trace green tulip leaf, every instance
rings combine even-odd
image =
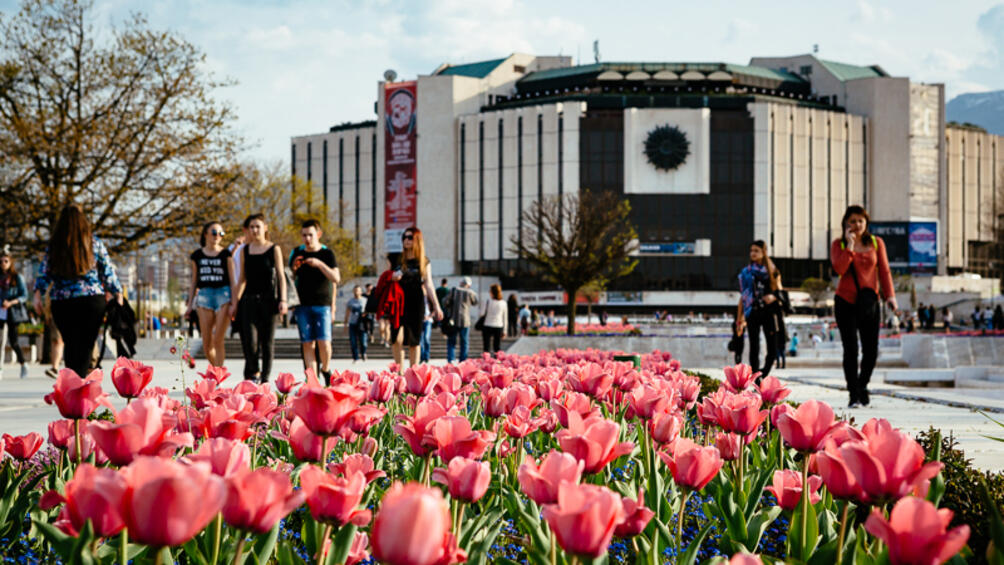
[[[685,551],[677,562],[677,565],[692,565],[695,563],[697,554],[704,540],[714,526],[714,522],[709,522],[697,535],[690,543]]]

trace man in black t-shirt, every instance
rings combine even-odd
[[[300,335],[304,364],[306,368],[313,368],[317,371],[316,363],[320,364],[319,371],[327,383],[330,378],[329,363],[331,355],[331,333],[336,286],[341,280],[334,253],[328,248],[320,243],[322,232],[320,222],[312,219],[304,222],[301,228],[301,234],[304,244],[294,249],[289,258],[289,263],[294,275],[295,283],[300,302],[294,311]],[[315,345],[318,352],[315,357]]]

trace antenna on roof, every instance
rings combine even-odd
[[[600,61],[599,41],[597,38],[593,43],[593,51],[595,63],[599,63]]]
[[[397,72],[392,69],[388,69],[383,74],[385,81],[389,83],[393,83],[397,77]]]
[[[817,44],[813,44],[813,52],[814,54],[818,54],[819,50],[819,47],[818,42]]]

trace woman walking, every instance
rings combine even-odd
[[[843,368],[849,396],[849,407],[854,408],[869,404],[868,384],[877,359],[880,318],[879,295],[885,300],[893,311],[898,309],[884,242],[881,238],[870,234],[867,229],[870,218],[862,206],[852,205],[847,208],[841,222],[843,236],[833,241],[831,248],[831,261],[833,268],[840,277],[835,296],[835,315],[843,346]],[[860,335],[861,361],[858,368],[858,341]]]
[[[27,289],[23,278],[17,271],[14,265],[14,260],[9,248],[5,246],[0,255],[0,324],[7,336],[7,340],[15,355],[17,361],[20,366],[20,379],[27,378],[27,367],[23,353],[18,343],[18,325],[28,321],[27,310],[25,306],[28,296]],[[3,352],[3,340],[0,340],[0,379],[3,375],[3,364],[5,356]]]
[[[79,205],[68,205],[61,211],[34,285],[34,301],[36,311],[42,311],[42,294],[50,293],[52,317],[64,341],[65,366],[81,376],[86,376],[91,367],[93,352],[106,307],[106,293],[110,293],[119,306],[123,304],[122,289],[106,248],[102,241],[93,235],[90,224]]]
[[[750,263],[740,271],[739,278],[741,295],[737,309],[737,322],[740,327],[745,327],[749,336],[749,360],[753,373],[762,372],[757,381],[768,376],[775,361],[779,333],[778,318],[781,314],[779,306],[777,292],[781,290],[779,273],[767,254],[766,245],[761,239],[751,244],[749,253]],[[762,369],[760,363],[760,331],[765,335],[766,355]]]
[[[483,352],[494,354],[500,350],[501,338],[507,328],[508,308],[502,297],[502,290],[500,284],[493,284],[490,288],[490,298],[486,303],[483,315],[484,319],[482,331],[483,339]]]
[[[367,300],[363,295],[361,286],[357,285],[353,288],[353,297],[349,299],[346,305],[345,327],[348,334],[354,363],[360,360],[367,361],[367,329],[364,323]]]
[[[283,270],[283,258],[281,248],[268,239],[268,228],[262,214],[254,214],[248,218],[249,241],[242,248],[241,264],[236,287],[231,299],[230,316],[235,316],[239,307],[241,312],[241,323],[240,336],[245,363],[244,372],[245,379],[257,381],[263,383],[268,381],[273,358],[274,335],[277,317],[287,314],[286,291],[286,279]]]
[[[436,322],[442,319],[442,310],[436,297],[428,258],[426,257],[422,232],[416,227],[406,228],[402,235],[402,244],[403,250],[398,270],[394,273],[393,278],[399,282],[404,294],[404,307],[400,325],[392,334],[393,355],[399,369],[403,369],[403,347],[408,347],[409,366],[417,365],[419,358],[419,351],[427,300]]]
[[[191,254],[192,272],[187,309],[185,314],[186,320],[194,309],[197,313],[199,329],[202,337],[204,353],[211,366],[222,367],[225,360],[224,341],[230,318],[229,307],[233,293],[234,260],[227,248],[222,245],[224,230],[219,222],[211,222],[204,225],[200,238],[200,248]]]

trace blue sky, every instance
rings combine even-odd
[[[175,29],[206,52],[208,70],[239,83],[218,93],[237,107],[242,132],[254,143],[253,158],[288,161],[290,136],[320,132],[337,123],[372,119],[377,82],[385,69],[394,68],[402,79],[430,73],[442,62],[460,63],[499,57],[515,51],[543,54],[566,54],[592,63],[592,41],[598,38],[603,61],[720,61],[746,64],[750,57],[807,53],[818,43],[820,57],[856,64],[880,64],[888,73],[923,82],[945,82],[949,98],[960,93],[1004,89],[1004,3],[980,1],[847,1],[815,2],[774,0],[680,2],[676,1],[506,0],[374,0],[370,1],[188,0],[95,0],[96,23],[103,27],[120,21],[133,11],[145,12],[153,27]],[[8,14],[18,9],[16,0],[0,0],[0,10]]]

